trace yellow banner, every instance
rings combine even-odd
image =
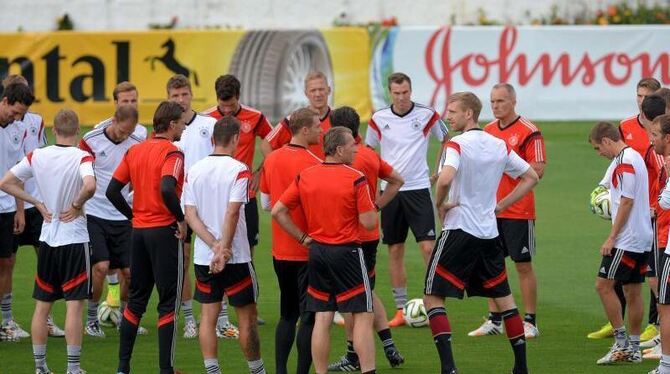
[[[42,114],[50,126],[56,111],[65,107],[76,110],[83,124],[94,124],[111,116],[114,110],[112,91],[118,82],[127,80],[138,86],[140,122],[150,125],[156,105],[167,97],[165,85],[170,76],[179,73],[189,76],[194,93],[193,109],[203,110],[216,104],[214,82],[218,76],[228,73],[236,75],[242,83],[241,103],[261,109],[272,121],[277,121],[294,109],[306,103],[303,91],[303,78],[310,70],[322,70],[330,79],[333,89],[332,106],[348,105],[356,108],[363,118],[368,118],[371,110],[368,82],[369,42],[367,31],[361,28],[324,30],[259,31],[164,31],[96,33],[65,32],[49,33],[0,34],[0,42],[3,47],[0,57],[0,77],[10,74],[23,74],[34,87],[37,102],[29,110]]]

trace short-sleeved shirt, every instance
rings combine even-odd
[[[516,120],[504,128],[500,126],[500,121],[497,120],[490,123],[484,127],[484,131],[500,139],[504,140],[508,147],[528,163],[546,163],[546,151],[543,137],[539,129],[529,120],[519,115]],[[505,210],[497,215],[500,218],[512,219],[533,220],[536,218],[536,213],[534,195],[533,191],[531,191]],[[504,174],[498,188],[497,197],[498,201],[504,198],[514,190],[518,184],[518,180]]]
[[[619,130],[625,143],[642,155],[644,155],[650,143],[650,140],[646,130],[640,120],[638,114],[627,118],[621,121],[619,126]]]
[[[282,195],[280,201],[290,209],[302,206],[307,222],[307,234],[316,241],[324,244],[337,245],[360,243],[359,222],[359,214],[375,210],[366,179],[362,173],[345,164],[323,163],[303,170],[300,174]]]
[[[49,212],[53,214],[51,222],[43,222],[39,240],[46,243],[51,247],[57,247],[72,244],[89,242],[86,219],[83,215],[70,222],[64,223],[59,220],[60,214],[71,209],[72,204],[83,186],[83,178],[87,176],[94,176],[92,163],[94,158],[87,152],[72,146],[53,145],[48,147],[37,149],[27,155],[20,163],[13,167],[11,171],[19,180],[24,181],[34,178],[38,187],[42,193],[43,202]]]
[[[177,182],[176,187],[177,197],[181,196],[184,177],[184,156],[177,146],[167,139],[160,137],[155,137],[131,147],[123,158],[113,175],[115,179],[122,183],[132,183],[134,192],[133,203],[133,218],[132,223],[134,228],[164,227],[173,223],[177,220],[164,204],[161,194],[161,179],[165,176],[174,177]]]
[[[290,115],[284,118],[280,123],[276,125],[271,133],[266,137],[273,150],[275,150],[289,143],[292,137],[289,125]],[[321,159],[325,159],[325,154],[323,148],[323,139],[327,131],[332,127],[330,120],[331,109],[329,106],[326,113],[320,120],[320,124],[322,133],[318,144],[311,145],[307,146],[309,150]]]
[[[391,107],[379,110],[372,115],[365,138],[365,143],[373,148],[380,146],[381,157],[391,165],[403,178],[405,182],[400,190],[403,191],[430,188],[429,169],[426,158],[429,144],[429,136],[433,134],[441,143],[447,134],[447,128],[437,112],[433,109],[414,102],[411,109],[403,115],[396,114]],[[382,188],[386,185],[382,182]]]
[[[47,137],[42,116],[36,113],[31,112],[27,112],[22,120],[27,132],[24,141],[23,151],[24,156],[37,149],[47,145]],[[33,178],[24,182],[24,189],[25,191],[39,200],[41,200],[41,195]],[[33,205],[25,201],[23,206],[27,209],[33,207]]]
[[[184,152],[184,159],[185,171],[188,172],[193,164],[212,154],[214,147],[212,138],[214,127],[216,121],[213,117],[195,114],[189,123],[187,123],[180,140],[174,143]]]
[[[605,187],[609,188],[612,206],[612,221],[614,225],[622,197],[633,199],[633,207],[626,222],[616,238],[614,247],[628,251],[640,253],[650,251],[653,237],[649,205],[648,173],[642,156],[631,147],[626,147],[612,160],[606,172],[602,183]]]
[[[24,152],[24,143],[26,136],[26,129],[24,125],[21,121],[13,121],[4,127],[0,126],[0,174],[4,175],[9,170],[21,160],[25,156]],[[16,211],[16,202],[14,197],[0,190],[0,213],[8,213]]]
[[[121,142],[113,141],[108,135],[106,131],[106,127],[94,129],[85,134],[78,147],[94,156],[94,166],[96,174],[96,191],[93,197],[87,201],[85,206],[86,214],[107,220],[118,221],[126,221],[127,219],[123,214],[116,209],[106,196],[106,192],[112,177],[119,164],[130,147],[141,142],[141,139],[132,134],[128,138]],[[122,191],[124,197],[128,202],[129,198],[129,186],[125,186]]]
[[[272,152],[266,157],[260,183],[260,189],[262,193],[269,195],[272,207],[279,200],[281,196],[293,182],[300,172],[310,167],[320,164],[323,161],[307,149],[301,146],[290,143]],[[276,221],[272,219],[272,254],[275,259],[286,261],[308,261],[308,249],[280,227]],[[308,228],[302,207],[298,205],[289,211],[290,216],[297,227],[304,231]]]
[[[377,189],[378,179],[383,179],[388,177],[393,171],[391,165],[386,162],[372,149],[367,146],[359,144],[357,153],[351,166],[364,174],[367,180],[371,196],[375,200]],[[360,224],[360,238],[361,242],[380,240],[378,221],[374,229],[367,230]]]
[[[442,168],[449,166],[457,170],[449,189],[449,202],[459,204],[448,211],[444,219],[443,228],[447,230],[460,229],[480,239],[491,239],[498,236],[497,223],[495,213],[497,188],[504,173],[513,178],[517,178],[526,172],[530,165],[506,146],[505,142],[479,129],[475,128],[453,138],[447,144]]]
[[[133,133],[134,136],[142,140],[143,141],[147,139],[147,128],[140,124],[138,122]],[[94,126],[94,129],[103,128],[109,126],[112,122],[112,118],[108,118],[108,119],[102,121]]]
[[[251,261],[250,248],[247,236],[246,222],[243,204],[248,203],[248,185],[251,174],[247,166],[227,155],[212,154],[195,163],[188,171],[185,184],[183,200],[185,205],[195,207],[198,215],[210,233],[219,241],[222,237],[222,229],[230,201],[243,203],[231,245],[233,254],[228,263],[246,263]],[[213,254],[212,250],[200,237],[196,235],[194,255],[194,264],[208,266],[212,260]]]
[[[655,152],[653,145],[649,145],[648,148],[643,156],[648,175],[649,197],[650,208],[655,212],[656,218],[658,248],[666,248],[668,241],[668,235],[670,231],[670,210],[662,210],[659,204],[658,198],[667,181],[667,174],[664,165],[664,161],[663,157]]]

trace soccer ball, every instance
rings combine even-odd
[[[611,199],[609,190],[602,186],[598,186],[591,194],[591,208],[592,212],[601,218],[607,220],[611,220]]]
[[[114,327],[119,325],[121,320],[121,313],[119,308],[110,307],[106,301],[104,301],[99,305],[97,315],[99,321],[102,326],[110,327]]]
[[[424,304],[423,299],[417,299],[419,298],[410,300],[405,304],[403,309],[404,317],[407,325],[415,328],[419,327],[428,326],[428,318]]]

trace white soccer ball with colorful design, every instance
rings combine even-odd
[[[592,212],[601,218],[607,220],[611,220],[611,198],[609,190],[603,186],[598,186],[593,190],[591,194],[591,199],[590,206]]]
[[[102,326],[110,327],[114,327],[119,325],[121,320],[121,313],[119,308],[110,307],[106,301],[99,304],[97,316],[99,321]]]
[[[417,328],[418,327],[428,326],[428,318],[426,310],[424,304],[423,299],[418,298],[410,300],[405,304],[403,309],[405,321],[408,326]]]

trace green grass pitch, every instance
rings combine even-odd
[[[589,194],[603,175],[608,162],[597,155],[586,141],[591,123],[563,123],[539,123],[547,144],[548,162],[544,177],[536,189],[538,213],[537,230],[537,256],[534,261],[538,282],[539,303],[537,314],[541,336],[527,344],[529,368],[532,373],[637,373],[650,371],[658,363],[646,361],[640,365],[619,365],[615,367],[597,367],[595,361],[606,353],[612,342],[608,340],[587,340],[585,334],[605,323],[605,318],[594,285],[599,259],[599,248],[608,231],[609,223],[591,214],[588,209]],[[479,325],[486,314],[486,301],[476,298],[463,300],[448,299],[446,305],[453,330],[453,346],[456,363],[461,373],[509,373],[513,363],[511,350],[505,336],[470,338],[466,333]],[[255,254],[255,262],[260,283],[259,313],[268,323],[259,328],[263,357],[268,372],[274,373],[274,327],[278,318],[278,289],[270,255],[270,215],[263,212],[261,216],[261,243]],[[390,368],[377,341],[377,369],[379,373],[439,373],[439,361],[428,328],[403,328],[392,329],[396,344],[407,361],[399,370]],[[34,303],[31,297],[35,267],[35,255],[31,248],[24,247],[19,250],[14,277],[14,318],[28,331]],[[107,339],[84,337],[81,366],[90,373],[114,373],[117,365],[118,335],[116,329],[105,329]],[[155,294],[141,323],[150,330],[150,335],[138,337],[132,362],[134,373],[152,373],[157,371],[156,298]],[[16,343],[0,342],[0,374],[34,373],[30,338]],[[204,369],[197,340],[185,340],[179,336],[177,344],[176,368],[186,373],[203,373]],[[425,269],[419,251],[411,238],[406,255],[410,298],[421,297]],[[219,340],[219,358],[224,373],[243,373],[249,372],[237,342],[233,340]],[[383,300],[389,314],[393,313],[393,302],[390,291],[386,248],[380,245],[377,265],[377,291]],[[57,373],[63,373],[67,364],[64,339],[50,338],[48,344],[48,364]],[[335,359],[344,352],[343,328],[332,326],[331,360]],[[64,320],[64,303],[58,301],[54,306],[55,319],[61,327]],[[519,302],[518,285],[515,271],[509,268],[511,285]],[[295,370],[295,348],[290,363],[290,370]],[[431,144],[431,154],[435,154],[438,145]],[[199,315],[199,306],[194,302],[195,314]]]

